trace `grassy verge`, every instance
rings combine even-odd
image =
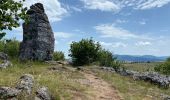
[[[154,71],[154,67],[155,67],[160,64],[162,64],[162,62],[153,62],[151,63],[129,63],[123,64],[123,68],[124,67],[127,69],[136,71],[140,72],[153,71]]]

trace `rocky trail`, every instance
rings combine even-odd
[[[90,72],[82,72],[87,80],[90,82],[89,85],[91,88],[91,90],[87,92],[91,92],[89,93],[94,95],[90,96],[88,96],[89,100],[122,100],[122,99],[118,93],[118,91],[108,83],[103,80],[100,78],[94,75],[94,73]]]

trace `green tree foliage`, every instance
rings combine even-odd
[[[166,74],[170,75],[170,58],[168,58],[165,63],[159,65],[154,68],[156,70],[154,71],[160,72],[164,74]]]
[[[63,52],[59,51],[55,51],[53,54],[53,60],[57,61],[61,60],[65,60],[65,57]]]
[[[17,2],[13,0],[0,0],[0,38],[1,40],[3,36],[4,37],[6,33],[2,31],[7,30],[12,30],[13,27],[19,27],[19,23],[20,19],[25,20],[25,22],[28,18],[26,14],[27,8],[22,6],[24,5],[22,3],[26,0],[21,0],[18,2]]]
[[[104,50],[100,50],[98,53],[98,59],[100,63],[101,66],[111,66],[113,59],[114,59],[112,53],[110,51]]]
[[[73,64],[76,65],[86,65],[96,62],[101,66],[112,67],[116,68],[120,66],[120,62],[119,64],[116,58],[114,58],[111,52],[104,49],[103,50],[101,46],[98,41],[96,44],[96,42],[92,40],[92,38],[90,39],[82,39],[81,41],[77,42],[72,42],[70,49],[70,55],[69,55],[72,59]]]
[[[115,69],[119,68],[120,64],[120,63],[117,59],[117,58],[113,56],[112,52],[111,52],[107,50],[103,49],[99,51],[98,54],[98,59],[100,66],[110,67],[117,68]]]
[[[13,58],[17,58],[19,54],[19,48],[20,42],[15,39],[9,40],[4,39],[0,41],[0,52],[3,52],[9,55],[9,57]]]
[[[94,43],[96,42],[92,40],[92,38],[90,39],[83,39],[79,42],[72,42],[70,48],[70,55],[69,55],[72,59],[73,64],[76,65],[82,65],[89,64],[93,62],[97,61],[98,53],[101,48],[100,44],[98,43]]]

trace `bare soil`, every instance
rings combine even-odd
[[[88,97],[88,100],[122,100],[122,99],[117,90],[108,83],[100,78],[94,75],[95,74],[91,72],[87,72],[83,71],[82,73],[83,73],[85,77],[89,82],[89,84],[87,85],[89,85],[91,90],[87,91],[90,95],[86,96]]]

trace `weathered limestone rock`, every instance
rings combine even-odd
[[[32,5],[28,11],[27,13],[29,17],[29,22],[23,24],[23,40],[20,46],[20,56],[19,56],[21,60],[38,60],[43,61],[48,60],[52,60],[52,56],[54,49],[54,43],[55,39],[54,38],[54,34],[50,25],[47,15],[46,16],[45,11],[43,5],[41,3],[37,3],[33,5]]]
[[[26,75],[22,75],[20,78],[20,80],[15,88],[9,87],[0,87],[0,100],[21,100],[20,96],[21,98],[22,96],[22,100],[55,100],[54,98],[49,91],[48,88],[43,86],[43,87],[37,89],[36,92],[33,93],[32,91],[34,84],[34,78],[33,76],[29,74],[24,74]]]
[[[0,59],[1,63],[0,64],[0,68],[6,68],[10,66],[12,66],[12,64],[9,60],[9,59],[8,55],[2,52],[0,52]]]
[[[21,75],[19,83],[17,84],[16,89],[20,90],[21,91],[25,91],[29,94],[31,94],[34,82],[34,77],[33,76],[29,74],[26,74],[22,76]]]
[[[117,69],[116,68],[114,72],[114,68],[104,67],[101,68],[101,69],[109,72],[113,72],[113,74],[116,70],[116,74],[117,73],[123,76],[129,76],[133,78],[135,80],[141,80],[146,81],[159,86],[160,87],[165,88],[169,88],[170,82],[170,76],[162,75],[158,73],[154,72],[145,72],[141,73],[136,71],[126,70],[122,68]]]
[[[36,95],[35,100],[53,100],[53,98],[49,92],[47,87],[41,87],[43,88],[39,88],[36,92]]]
[[[8,87],[0,87],[0,100],[15,100],[18,94],[20,93],[17,89]]]

